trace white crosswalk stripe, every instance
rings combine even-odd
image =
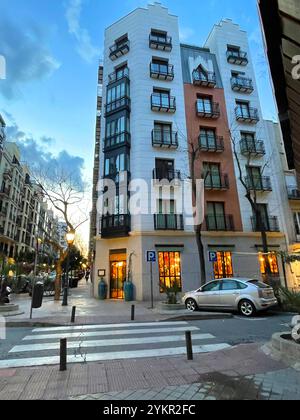
[[[163,322],[159,323],[125,324],[107,325],[79,326],[34,329],[31,334],[23,338],[22,344],[14,346],[9,352],[5,360],[0,360],[0,368],[32,367],[59,364],[59,356],[60,338],[68,338],[68,363],[76,363],[145,358],[182,355],[186,353],[185,340],[185,331],[191,331],[193,339],[193,352],[197,354],[217,351],[230,348],[228,343],[217,343],[217,338],[210,334],[203,333],[196,327],[190,325],[186,322]]]

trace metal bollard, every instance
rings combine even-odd
[[[61,339],[60,342],[60,371],[63,372],[67,370],[67,339]]]
[[[71,319],[71,323],[75,323],[76,310],[76,306],[73,306],[72,311]]]
[[[192,339],[192,335],[190,331],[186,331],[185,335],[186,339],[187,356],[187,360],[192,361],[193,359],[193,352]]]
[[[132,305],[131,308],[131,321],[134,321],[135,319],[135,305]]]

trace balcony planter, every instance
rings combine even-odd
[[[103,300],[102,301],[107,299],[107,289],[108,291],[107,285],[102,277],[101,279],[98,286],[98,292],[99,300]]]
[[[134,287],[132,282],[126,281],[124,284],[124,298],[125,302],[132,302],[134,299]]]

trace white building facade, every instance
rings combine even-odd
[[[99,230],[96,242],[95,279],[99,279],[98,273],[103,274],[108,285],[108,298],[123,298],[123,285],[126,278],[131,278],[135,287],[135,299],[148,300],[151,294],[150,265],[146,261],[146,251],[156,251],[158,260],[153,266],[155,299],[160,299],[162,293],[159,283],[169,285],[178,280],[184,290],[197,287],[199,283],[199,266],[194,228],[186,224],[186,216],[192,209],[191,195],[187,194],[185,210],[181,206],[179,181],[189,178],[189,158],[187,148],[185,111],[178,22],[177,17],[170,15],[167,9],[156,3],[145,9],[139,8],[110,27],[105,31],[103,97],[100,172],[100,179],[106,178],[118,183],[113,198],[113,207],[108,214],[99,215]],[[140,187],[140,179],[144,186],[141,198],[135,203],[142,208],[137,215],[133,205],[127,214],[126,198],[130,198],[132,204]],[[171,199],[161,188],[157,187],[155,180],[167,179],[175,184]],[[126,176],[124,195],[121,194],[121,185]],[[98,211],[108,202],[99,200]],[[98,296],[98,281],[95,281],[95,296]],[[150,200],[146,188],[153,193]]]

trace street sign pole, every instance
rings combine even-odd
[[[153,262],[151,262],[150,265],[151,281],[151,309],[155,308],[154,307],[154,302],[153,287]]]

